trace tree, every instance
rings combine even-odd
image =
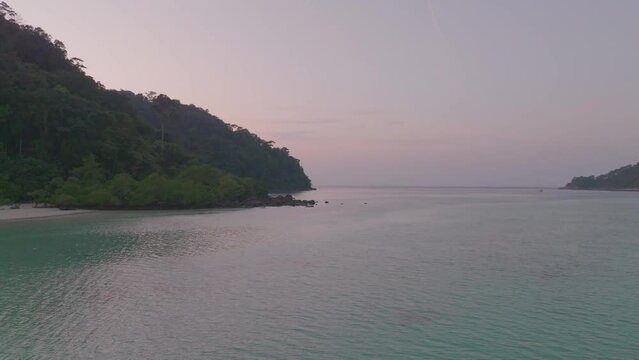
[[[170,121],[174,118],[177,111],[177,109],[181,102],[172,99],[164,94],[153,96],[152,101],[152,105],[153,109],[157,111],[160,115],[161,125],[161,148],[164,152],[165,136],[165,122]],[[153,92],[149,92],[149,94],[154,94]]]
[[[18,14],[5,2],[4,1],[0,2],[0,16],[11,22],[17,22],[18,18]]]
[[[288,149],[276,147],[274,142],[265,140],[238,125],[226,123],[220,119],[193,105],[187,105],[175,103],[175,111],[171,115],[171,122],[165,121],[167,116],[159,111],[153,100],[159,96],[154,94],[138,95],[128,92],[124,92],[140,117],[148,124],[169,136],[171,141],[178,143],[200,161],[241,177],[250,177],[262,182],[271,190],[307,190],[311,188],[311,182],[298,160],[289,153]]]
[[[86,185],[93,185],[102,183],[104,180],[104,172],[100,164],[96,161],[95,157],[91,154],[83,158],[81,166],[72,170],[71,175],[80,181],[81,184]]]

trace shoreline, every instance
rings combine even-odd
[[[211,204],[211,206],[189,206],[162,204],[149,206],[131,207],[116,207],[112,206],[100,207],[75,207],[71,208],[59,207],[36,207],[36,204],[30,203],[21,204],[20,208],[11,210],[10,205],[0,206],[0,223],[5,222],[50,218],[85,214],[100,211],[115,211],[120,210],[124,211],[183,210],[224,209],[241,209],[273,207],[313,207],[318,203],[314,200],[302,200],[296,199],[289,195],[284,196],[279,195],[274,197],[252,199],[241,201],[232,201],[215,204]]]
[[[27,204],[22,204],[19,209],[10,209],[10,206],[4,206],[0,207],[0,223],[25,220],[40,219],[85,214],[95,212],[95,210],[82,209],[68,210],[62,210],[58,208],[44,208],[36,207],[32,202]]]
[[[639,188],[588,188],[590,189],[582,188],[575,188],[563,187],[558,189],[563,190],[567,190],[588,191],[601,191],[620,192],[639,192]]]

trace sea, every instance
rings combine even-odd
[[[108,211],[54,218],[0,223],[0,359],[639,359],[639,193],[525,189],[349,187],[323,187],[318,190],[296,194],[299,198],[319,200],[316,207],[297,207],[172,211]]]

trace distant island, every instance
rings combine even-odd
[[[150,92],[144,95],[106,89],[102,84],[86,74],[82,60],[69,57],[63,42],[52,39],[43,29],[20,23],[19,18],[7,3],[0,1],[0,204],[33,202],[64,208],[171,208],[288,205],[309,205],[289,198],[273,200],[267,196],[269,192],[285,192],[312,189],[311,182],[297,159],[291,156],[287,147],[280,148],[239,126],[226,123],[205,110],[192,105],[185,105],[167,95]]]
[[[631,191],[639,191],[639,163],[633,165],[629,165],[610,171],[609,173],[597,176],[582,176],[573,178],[565,187],[565,189],[592,190],[608,190]]]

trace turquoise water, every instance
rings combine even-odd
[[[512,190],[393,188],[326,188],[300,196],[323,201],[317,208],[277,208],[219,211],[110,212],[51,219],[0,224],[0,359],[544,359],[630,359],[639,358],[639,193]]]

